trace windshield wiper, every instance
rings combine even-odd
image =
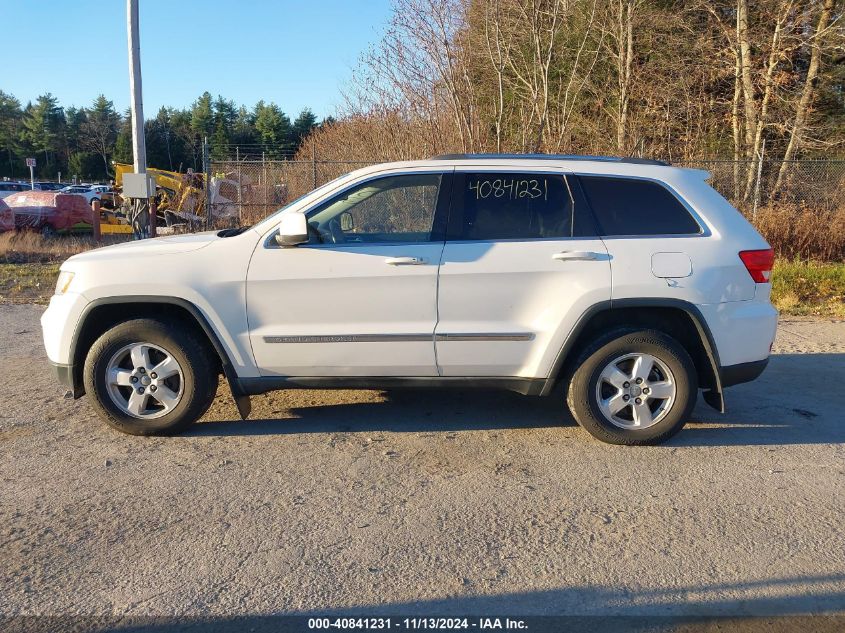
[[[225,229],[218,231],[217,236],[223,238],[235,236],[239,235],[251,228],[251,224],[246,226],[238,227],[233,228]]]

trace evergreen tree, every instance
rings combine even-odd
[[[237,118],[237,111],[234,102],[225,100],[222,96],[218,96],[213,105],[214,131],[210,141],[211,145],[211,157],[220,161],[229,157],[229,147],[236,118]]]
[[[255,119],[252,113],[246,107],[241,106],[238,110],[233,127],[232,138],[232,143],[236,146],[253,146],[257,141],[257,135],[255,127]]]
[[[87,119],[86,110],[72,106],[65,110],[67,152],[69,156],[74,153],[82,150],[81,141],[83,132],[82,128]]]
[[[115,143],[114,154],[114,159],[116,163],[131,164],[134,162],[132,139],[132,129],[131,114],[128,109],[124,114],[121,125],[119,129]]]
[[[101,157],[96,153],[83,151],[79,151],[72,154],[69,159],[67,168],[69,178],[75,177],[82,181],[87,181],[99,179],[102,169]]]
[[[11,176],[22,170],[20,166],[15,164],[20,162],[22,146],[21,131],[21,121],[23,114],[20,103],[14,96],[7,94],[0,90],[0,150],[5,154],[4,159],[0,164],[0,174]]]
[[[214,115],[212,105],[212,98],[209,92],[205,91],[194,103],[191,110],[191,128],[194,133],[200,140],[204,137],[212,135],[214,123]]]
[[[168,141],[167,136],[168,126],[167,113],[165,108],[161,108],[155,118],[145,120],[145,132],[146,146],[147,166],[167,170],[172,170],[171,163],[171,159],[168,155]]]
[[[304,138],[311,132],[313,128],[317,126],[317,118],[309,108],[304,108],[296,119],[293,124],[293,139],[294,147],[298,150],[302,143]]]
[[[89,108],[69,107],[64,111],[50,93],[23,108],[13,96],[0,91],[0,176],[22,176],[27,174],[22,160],[28,156],[37,156],[40,176],[53,176],[58,171],[88,179],[103,178],[112,172],[112,162],[128,164],[133,162],[131,117],[129,111],[116,112],[113,102],[100,94]],[[290,157],[318,122],[308,107],[301,112],[293,123],[277,104],[261,101],[252,109],[238,105],[220,95],[213,99],[209,92],[204,92],[188,109],[160,108],[155,117],[144,122],[148,166],[175,171],[202,170],[202,138],[209,137],[211,156],[215,161],[234,158],[237,147],[242,158],[264,156],[275,159]],[[97,165],[92,165],[91,156],[99,157]]]
[[[24,139],[29,142],[33,150],[44,155],[45,162],[39,169],[40,173],[53,175],[57,170],[55,165],[51,163],[51,159],[61,147],[65,125],[64,113],[57,101],[49,92],[44,95],[39,96],[35,105],[28,104],[23,117]]]
[[[275,103],[266,104],[262,99],[255,107],[255,126],[259,140],[267,156],[277,159],[287,157],[292,149],[292,130],[289,118],[284,113]]]
[[[113,152],[121,122],[121,117],[116,111],[113,103],[101,94],[95,100],[92,107],[86,110],[85,120],[81,125],[81,133],[80,142],[84,148],[99,155],[102,159],[103,171],[95,177],[108,177],[111,172],[109,161],[109,155]]]
[[[173,161],[176,171],[183,172],[189,167],[196,171],[202,168],[201,141],[192,128],[193,115],[190,110],[172,110],[170,117],[171,129],[174,136],[171,136],[171,150],[173,154]],[[177,143],[173,141],[175,136],[181,151],[177,162],[176,147]]]

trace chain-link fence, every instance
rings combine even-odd
[[[239,160],[235,161],[217,161],[211,163],[211,182],[210,193],[216,225],[228,223],[243,225],[257,222],[286,204],[319,186],[341,175],[374,163],[366,162],[271,160]]]
[[[788,161],[768,160],[758,161],[701,160],[674,163],[678,166],[703,169],[711,173],[710,184],[748,216],[753,216],[757,208],[787,205],[820,211],[845,211],[845,160],[804,160]]]
[[[709,183],[751,219],[759,207],[786,206],[819,212],[845,211],[845,160],[755,161],[714,160],[677,161],[673,165],[707,170],[711,175]],[[253,224],[305,193],[343,174],[373,164],[377,161],[360,161],[231,160],[212,162],[210,166],[211,180],[209,191],[216,226]]]

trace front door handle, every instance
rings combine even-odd
[[[551,257],[555,260],[564,261],[589,261],[598,259],[599,253],[587,251],[564,251],[555,254]]]
[[[391,257],[385,259],[384,262],[389,265],[395,266],[406,265],[421,265],[426,263],[425,259],[417,257]]]

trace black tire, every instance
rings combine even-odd
[[[604,442],[619,445],[654,445],[666,441],[678,432],[688,421],[697,398],[698,378],[694,363],[687,352],[675,339],[657,330],[620,329],[599,338],[585,349],[577,360],[569,377],[567,393],[567,404],[577,423],[596,438]],[[656,423],[642,429],[623,428],[612,422],[599,408],[597,389],[602,372],[611,362],[627,354],[649,354],[665,364],[673,375],[675,386],[675,400],[661,416],[655,415]]]
[[[41,236],[46,239],[52,239],[56,237],[57,233],[55,229],[51,224],[45,224],[41,227],[40,232]]]
[[[145,318],[121,322],[96,339],[89,351],[84,364],[83,375],[85,390],[99,416],[112,428],[131,435],[170,435],[182,431],[205,414],[214,399],[218,383],[218,363],[205,341],[188,326],[180,321],[168,322]],[[182,372],[182,396],[172,410],[159,417],[149,419],[135,417],[118,407],[110,395],[106,381],[106,373],[109,362],[118,351],[133,343],[148,343],[162,348],[178,362]]]

